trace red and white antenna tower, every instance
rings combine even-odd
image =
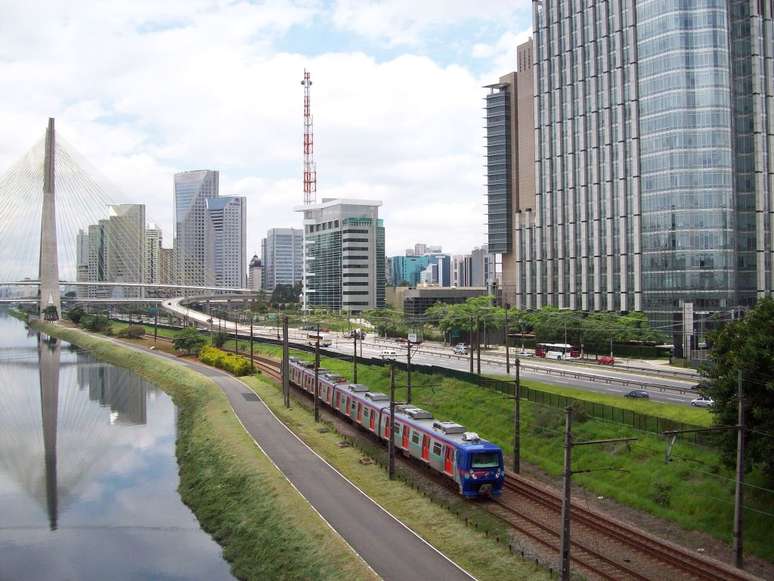
[[[316,203],[316,192],[317,186],[316,167],[313,157],[313,120],[310,109],[310,88],[312,84],[310,77],[310,73],[304,69],[304,79],[300,82],[304,87],[304,138],[303,142],[304,156],[304,175],[303,179],[304,197],[304,205],[308,205]]]

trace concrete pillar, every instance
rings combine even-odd
[[[46,134],[44,165],[44,178],[39,265],[40,303],[40,315],[43,319],[45,309],[52,305],[57,310],[55,315],[45,315],[49,320],[57,320],[60,315],[60,301],[56,223],[55,190],[55,136],[54,119],[50,117]]]
[[[57,460],[58,395],[60,358],[61,347],[60,342],[54,339],[48,340],[39,336],[38,343],[39,373],[41,404],[41,416],[43,432],[46,501],[50,530],[56,530],[58,525],[58,493]]]

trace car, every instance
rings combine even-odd
[[[602,355],[604,356],[599,356],[597,360],[597,363],[601,365],[611,365],[611,366],[615,364],[615,359],[613,356],[609,355]]]
[[[647,391],[641,390],[633,390],[624,395],[628,398],[639,399],[649,399],[649,395]]]
[[[386,360],[395,360],[397,357],[397,353],[395,350],[391,350],[387,349],[388,350],[382,350],[380,354],[381,359]]]
[[[714,406],[714,400],[708,397],[702,396],[692,400],[689,404],[693,407],[699,407],[708,408]]]
[[[460,355],[464,355],[468,354],[469,350],[468,346],[467,345],[463,343],[459,343],[453,348],[453,352],[456,354]]]

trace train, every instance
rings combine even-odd
[[[395,426],[394,441],[396,449],[424,464],[444,477],[453,480],[460,494],[466,498],[495,497],[501,495],[505,474],[502,450],[499,446],[483,439],[456,422],[436,420],[429,411],[407,404],[395,405]],[[390,437],[390,402],[388,394],[370,391],[366,385],[350,383],[343,377],[318,367],[318,396],[324,404],[376,436],[386,443]],[[315,386],[314,364],[290,356],[289,360],[290,382],[309,393],[314,394]]]

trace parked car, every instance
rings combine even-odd
[[[689,404],[694,407],[699,407],[708,408],[714,406],[714,400],[708,397],[702,396],[692,400]]]
[[[380,356],[383,360],[393,360],[397,359],[397,351],[393,350],[386,349],[381,351]]]
[[[469,350],[468,346],[467,345],[463,343],[458,343],[460,344],[455,345],[453,349],[453,353],[460,355],[464,355],[468,354]]]
[[[641,390],[633,390],[624,395],[628,398],[639,399],[649,399],[649,395],[647,391]]]
[[[610,355],[604,355],[599,357],[598,356],[597,362],[598,364],[605,365],[614,365],[615,361],[614,357]]]

